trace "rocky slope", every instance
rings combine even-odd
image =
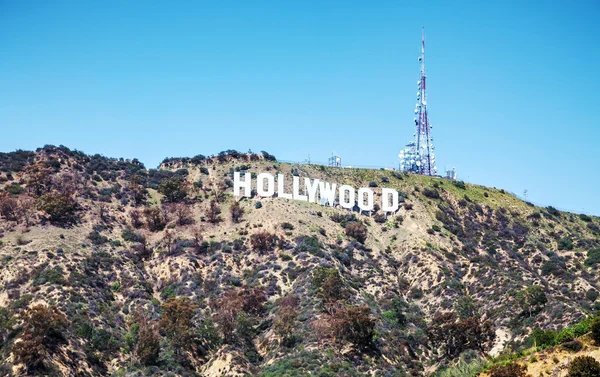
[[[571,325],[599,309],[597,263],[600,259],[600,218],[532,206],[501,190],[446,180],[381,170],[348,169],[278,163],[267,152],[260,155],[228,151],[215,156],[165,160],[159,170],[145,168],[142,163],[88,155],[62,147],[47,146],[37,151],[0,154],[0,323],[2,375],[65,375],[338,376],[368,375],[379,376],[428,375],[459,357],[453,351],[475,349],[480,356],[528,345],[530,331],[535,327],[556,329]],[[399,190],[403,204],[397,213],[366,214],[282,198],[235,198],[231,189],[234,171],[317,178],[354,187],[371,187],[379,198],[382,186]],[[443,323],[477,327],[481,343],[468,340],[453,346],[435,340],[435,330],[453,331]],[[455,319],[440,321],[443,313],[455,313]]]

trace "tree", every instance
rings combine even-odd
[[[345,285],[337,269],[331,268],[320,267],[314,271],[312,282],[312,286],[317,289],[317,295],[322,299],[325,304],[332,303],[345,298],[347,295]]]
[[[204,238],[203,236],[204,230],[203,228],[199,226],[195,226],[192,230],[193,242],[194,240],[193,246],[196,251],[196,252],[200,253],[202,250],[202,246]]]
[[[253,288],[245,287],[237,289],[233,289],[226,291],[221,299],[216,304],[215,322],[219,325],[219,329],[223,336],[224,341],[229,344],[233,343],[236,339],[234,335],[243,335],[247,338],[249,328],[240,329],[240,324],[246,327],[254,322],[257,317],[263,315],[266,309],[264,305],[266,301],[266,297],[263,288]]]
[[[51,171],[40,162],[30,165],[25,169],[27,187],[37,198],[45,193],[50,191],[52,184],[52,178]]]
[[[144,202],[146,195],[146,191],[145,187],[141,183],[141,178],[137,175],[133,175],[128,182],[128,187],[131,192],[134,201],[136,205],[138,205]]]
[[[350,307],[340,306],[332,315],[331,324],[333,328],[333,333],[337,340],[349,342],[361,350],[366,349],[372,345],[375,325],[375,321],[370,315],[370,309],[368,306]]]
[[[238,313],[243,309],[243,297],[239,295],[237,290],[230,290],[225,292],[223,296],[217,304],[217,310],[215,316],[215,323],[217,323],[221,332],[225,343],[232,343],[234,339],[233,335],[236,327],[236,321]]]
[[[182,349],[191,345],[193,338],[193,326],[192,319],[198,306],[192,303],[185,297],[179,298],[171,297],[164,302],[161,306],[162,318],[160,322],[160,327],[165,333],[170,342],[175,349],[179,351]]]
[[[159,207],[148,207],[143,209],[143,213],[147,226],[150,231],[159,231],[165,228],[165,221],[162,213]]]
[[[548,301],[542,287],[537,285],[535,286],[530,286],[523,290],[517,293],[516,299],[517,303],[522,310],[529,313],[529,318],[534,313],[542,309]]]
[[[129,215],[130,215],[130,219],[131,223],[132,226],[137,229],[141,228],[144,224],[142,220],[142,213],[137,209],[132,209]]]
[[[14,198],[8,195],[8,193],[0,194],[0,216],[4,217],[7,221],[18,221],[18,211],[19,207],[17,199]]]
[[[34,199],[28,196],[21,196],[18,201],[19,206],[18,210],[20,218],[24,221],[26,226],[29,227],[32,219],[35,217],[35,203]]]
[[[295,295],[291,294],[284,297],[279,301],[277,316],[273,324],[274,331],[282,338],[282,345],[287,346],[293,345],[293,331],[295,328],[295,322],[298,316],[298,299]]]
[[[61,192],[53,191],[53,192],[44,194],[36,200],[36,207],[50,216],[50,221],[55,222],[63,222],[70,221],[74,215],[77,207],[77,204],[73,197],[67,192]]]
[[[457,320],[456,316],[452,313],[448,312],[438,316],[433,319],[431,324],[427,327],[426,332],[429,340],[433,347],[442,348],[443,352],[448,358],[453,359],[461,354],[463,351],[471,349],[483,352],[490,348],[495,338],[495,333],[489,321],[483,322],[477,317],[472,317],[462,320]]]
[[[187,186],[182,178],[176,176],[174,177],[165,179],[160,183],[158,187],[158,191],[165,196],[166,201],[172,203],[179,202],[185,199],[187,195]]]
[[[57,346],[65,341],[62,332],[67,322],[63,314],[54,306],[47,307],[43,305],[36,305],[27,310],[24,316],[22,330],[19,337],[20,341],[16,342],[13,348],[13,352],[16,362],[25,364],[26,371],[27,375],[35,370],[46,366],[45,363],[51,357],[51,353],[56,350]]]
[[[330,340],[337,344],[337,348],[341,349],[345,344],[350,343],[361,351],[371,347],[375,331],[375,321],[370,315],[370,308],[366,306],[352,307],[346,307],[344,304],[338,303],[328,305],[328,312],[312,324],[313,330],[318,339],[323,340]]]
[[[236,201],[231,205],[230,210],[232,220],[234,223],[238,223],[241,219],[244,213],[244,209],[240,206],[239,202]]]
[[[216,200],[211,200],[209,208],[207,212],[208,221],[214,224],[220,222],[221,220],[220,216],[219,216],[221,212]]]
[[[571,362],[569,366],[568,377],[595,377],[600,376],[600,364],[597,360],[590,356],[578,356]]]
[[[362,223],[351,221],[353,222],[348,222],[345,226],[346,235],[355,239],[360,243],[364,243],[367,237],[367,228]]]
[[[141,364],[146,365],[155,365],[158,361],[160,349],[160,338],[157,324],[155,321],[151,321],[146,315],[140,315],[138,318],[139,323],[137,343],[135,349],[135,353],[139,359]]]
[[[497,365],[492,367],[490,371],[490,377],[531,377],[527,372],[526,366],[519,364],[515,362],[510,363],[505,365]]]
[[[187,225],[193,223],[193,215],[192,210],[189,206],[184,203],[170,203],[165,206],[167,211],[168,212],[174,215],[178,226],[182,226]]]

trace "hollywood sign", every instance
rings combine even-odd
[[[374,207],[374,191],[367,187],[356,189],[349,185],[339,185],[315,179],[305,178],[301,181],[300,177],[292,176],[292,192],[284,192],[286,177],[282,174],[277,174],[277,182],[271,173],[259,173],[254,183],[250,173],[245,173],[243,180],[239,172],[234,172],[234,179],[233,190],[235,196],[251,197],[252,189],[255,188],[258,195],[262,197],[273,197],[276,192],[278,197],[316,203],[323,205],[334,206],[337,200],[341,207],[352,210],[357,205],[361,211],[372,211]],[[381,188],[381,210],[388,212],[396,212],[399,206],[399,195],[397,190],[389,188]]]

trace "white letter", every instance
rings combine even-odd
[[[257,176],[257,192],[259,196],[264,197],[272,197],[274,194],[275,185],[274,182],[274,176],[269,173],[262,173]],[[267,189],[265,189],[264,184],[265,178],[267,181]]]
[[[319,191],[322,205],[327,205],[332,206],[334,205],[336,188],[336,184],[332,184],[331,186],[329,182],[318,182],[319,186]],[[325,201],[327,202],[323,203],[323,199],[327,200]]]
[[[339,189],[339,197],[340,205],[345,208],[350,209],[354,208],[355,202],[355,192],[354,188],[348,185],[342,185]],[[349,193],[348,194],[348,201],[346,201],[346,196],[345,192]]]
[[[293,199],[292,194],[284,192],[284,175],[282,174],[278,174],[278,196],[284,198],[289,199]]]
[[[293,196],[295,200],[306,201],[307,201],[307,196],[305,195],[301,195],[299,192],[299,187],[300,185],[299,178],[298,176],[294,176],[293,179]]]
[[[319,182],[319,179],[314,179],[312,185],[311,185],[310,181],[312,181],[308,178],[305,178],[305,190],[308,194],[308,201],[311,202],[316,202],[316,194]]]
[[[374,194],[372,190],[368,188],[363,187],[358,190],[358,206],[361,210],[365,211],[369,211],[373,210],[374,204]],[[367,194],[367,203],[365,206],[364,199],[364,194]]]
[[[241,182],[240,179],[240,173],[238,172],[234,172],[234,195],[236,196],[240,196],[240,188],[244,187],[245,194],[242,196],[248,197],[252,196],[251,195],[251,174],[249,173],[245,173],[245,181]]]
[[[394,212],[399,208],[398,199],[399,198],[398,193],[395,189],[383,188],[382,189],[382,210],[386,212]],[[390,193],[392,197],[392,204],[389,203],[389,197]]]

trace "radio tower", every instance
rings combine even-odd
[[[437,175],[437,169],[435,165],[435,159],[433,141],[431,134],[431,125],[428,117],[426,87],[425,60],[425,46],[424,27],[422,33],[421,54],[418,59],[421,64],[420,73],[420,78],[417,84],[418,88],[417,95],[417,102],[414,110],[415,116],[414,120],[416,129],[415,140],[407,145],[399,154],[401,171],[430,176]]]

